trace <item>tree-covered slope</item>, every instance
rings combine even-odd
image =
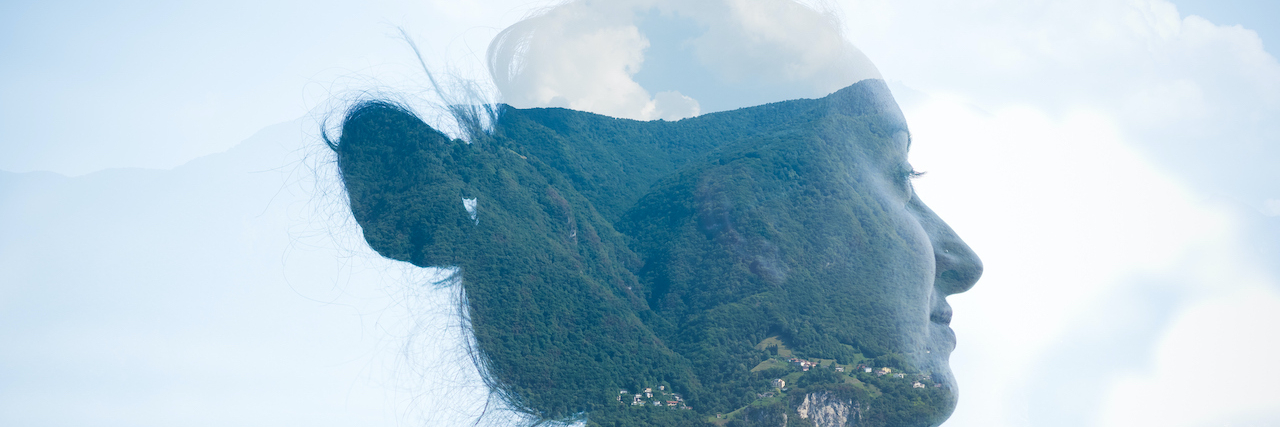
[[[785,341],[796,355],[849,366],[878,356],[885,360],[925,348],[921,331],[903,319],[920,314],[888,302],[929,299],[917,290],[884,286],[927,266],[905,264],[899,253],[920,248],[919,238],[892,219],[890,198],[869,189],[884,164],[898,162],[892,148],[906,128],[881,81],[867,80],[822,99],[788,101],[672,122],[639,122],[562,109],[503,109],[491,136],[468,143],[449,139],[403,109],[384,103],[361,104],[348,115],[335,148],[354,214],[371,246],[382,255],[421,266],[459,266],[476,341],[491,378],[515,405],[540,417],[557,419],[584,412],[599,425],[695,425],[760,401],[774,378],[792,372],[782,368],[752,371],[774,355],[755,346],[770,336]],[[929,425],[954,404],[946,389],[926,389],[927,400],[890,400],[892,387],[876,388],[847,373],[805,383],[809,389],[844,389],[849,398],[870,399],[869,425]],[[661,385],[679,391],[688,410],[629,405],[618,393]],[[887,416],[902,404],[930,415],[910,422]],[[474,220],[462,200],[476,199]],[[909,370],[937,370],[930,366],[903,366]]]

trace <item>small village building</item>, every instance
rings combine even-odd
[[[837,366],[835,369],[836,372],[844,372],[845,370],[845,368],[840,366]]]
[[[914,382],[912,385],[913,388],[924,388],[927,387],[923,384],[919,382]]]
[[[665,386],[664,385],[660,385],[659,388],[660,391],[665,390]]]
[[[785,388],[785,381],[782,379],[774,379],[772,383],[773,387],[777,389],[781,389]]]
[[[904,373],[897,373],[893,375],[895,376],[893,377],[900,378],[905,378],[906,374]]]
[[[869,373],[871,373],[873,370],[873,368],[871,367],[863,367],[864,372]]]
[[[796,358],[792,358],[788,361],[794,364],[798,367],[804,371],[806,371],[813,367],[817,366],[817,363],[802,359]]]
[[[887,367],[881,367],[876,373],[876,374],[881,376],[892,373],[892,369]]]

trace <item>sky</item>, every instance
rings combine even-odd
[[[429,115],[434,99],[398,28],[415,39],[430,66],[445,76],[482,76],[481,58],[491,37],[547,3],[487,0],[470,2],[221,2],[217,6],[155,2],[6,2],[0,6],[0,130],[0,264],[0,397],[0,423],[20,425],[283,425],[447,425],[483,402],[457,351],[447,287],[432,286],[437,274],[381,260],[363,246],[334,186],[332,167],[315,138],[319,122],[353,99],[380,94],[398,97]],[[1008,0],[930,1],[849,0],[813,3],[841,20],[840,31],[891,85],[913,131],[913,166],[929,174],[916,182],[918,193],[982,256],[988,271],[972,292],[951,297],[959,345],[951,360],[963,394],[949,426],[1280,425],[1280,368],[1271,361],[1280,330],[1280,134],[1280,69],[1273,54],[1280,39],[1275,3],[1238,1],[1093,0],[1028,2]],[[610,23],[617,37],[598,40],[622,53],[593,88],[629,87],[637,102],[604,106],[591,91],[519,98],[570,71],[546,68],[542,80],[511,89],[511,101],[568,105],[631,118],[670,118],[708,112],[824,91],[808,83],[868,73],[853,54],[808,64],[808,76],[747,99],[662,77],[688,59],[643,56],[645,43],[659,47],[692,25],[642,16],[636,23]],[[741,35],[728,31],[706,43],[739,48]],[[539,54],[549,64],[575,63],[550,50]],[[773,38],[778,53],[786,50],[784,31]],[[443,399],[460,400],[441,416]]]

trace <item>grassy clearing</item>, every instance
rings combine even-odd
[[[778,349],[777,355],[785,358],[789,358],[793,357],[793,353],[778,336],[773,336],[767,338],[756,345],[755,348],[762,351],[766,351],[770,347],[776,346]]]
[[[775,358],[770,358],[758,364],[758,365],[751,369],[751,372],[757,372],[772,368],[776,368],[785,369],[789,366],[785,361],[779,360]]]

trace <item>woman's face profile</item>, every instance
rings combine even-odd
[[[882,220],[891,223],[894,233],[878,234],[875,239],[864,243],[856,239],[850,241],[851,252],[858,256],[858,247],[867,246],[885,248],[884,263],[868,277],[853,276],[842,280],[847,284],[862,280],[881,284],[886,293],[868,293],[860,298],[883,298],[883,303],[894,307],[890,312],[898,329],[896,347],[921,367],[944,363],[955,344],[954,333],[950,330],[951,309],[945,297],[968,290],[975,284],[982,272],[982,264],[976,255],[943,220],[930,209],[915,192],[911,181],[923,173],[915,171],[908,161],[911,139],[895,102],[887,92],[879,104],[887,113],[877,116],[884,126],[905,129],[894,133],[887,140],[863,152],[866,157],[857,161],[856,174],[850,183],[857,192],[870,194],[877,203],[854,215],[859,222]],[[857,293],[858,286],[850,286]]]
[[[358,104],[346,115],[340,139],[332,142],[353,212],[371,246],[382,255],[421,266],[457,266],[475,349],[475,360],[497,396],[535,420],[560,420],[582,415],[603,425],[650,425],[638,406],[660,406],[671,425],[698,425],[719,413],[742,425],[789,414],[804,418],[815,404],[875,426],[938,426],[955,408],[955,385],[946,360],[955,345],[946,296],[971,288],[983,269],[975,254],[915,195],[910,180],[918,175],[907,161],[911,134],[884,80],[870,77],[817,99],[796,99],[670,121],[634,121],[560,108],[496,107],[492,129],[470,135],[470,141],[451,138],[422,122],[405,108],[381,100]],[[681,395],[622,395],[655,388]]]
[[[927,375],[940,400],[917,416],[925,423],[940,423],[953,410],[955,386],[946,361],[955,344],[947,296],[970,289],[981,274],[982,264],[968,246],[915,194],[910,181],[918,175],[908,162],[910,139],[903,116],[881,81],[869,80],[827,97],[823,118],[803,125],[807,132],[791,128],[763,131],[717,149],[716,153],[659,183],[632,212],[653,212],[652,216],[625,216],[620,228],[635,237],[653,265],[640,269],[641,282],[654,284],[647,298],[655,311],[680,320],[681,332],[713,340],[728,340],[759,347],[773,341],[813,360],[833,358],[837,365],[890,366],[901,371]],[[705,369],[743,363],[726,353]],[[746,366],[755,373],[769,364]],[[680,231],[651,231],[670,226]]]
[[[949,415],[956,401],[947,359],[955,343],[946,296],[971,288],[982,271],[977,257],[914,193],[910,180],[916,175],[907,160],[910,137],[901,113],[882,80],[865,80],[823,98],[794,100],[669,122],[638,122],[561,109],[504,109],[491,135],[469,143],[445,137],[402,109],[382,102],[359,105],[348,115],[335,148],[354,213],[371,245],[385,256],[424,266],[458,266],[479,362],[495,388],[533,416],[550,420],[585,412],[604,419],[635,416],[620,399],[600,401],[610,391],[666,386],[685,395],[678,403],[704,415],[762,406],[776,415],[795,410],[809,397],[835,400],[887,425],[938,425]],[[784,401],[767,390],[780,378],[794,383]],[[852,369],[863,366],[898,370],[892,380]],[[825,376],[794,368],[800,359],[828,367]]]

